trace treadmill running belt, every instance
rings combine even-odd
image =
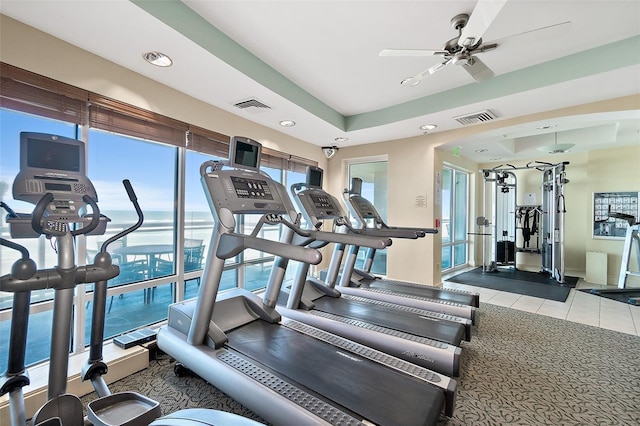
[[[465,334],[464,325],[443,320],[428,319],[412,312],[396,310],[392,308],[359,301],[342,298],[336,298],[324,296],[313,301],[317,310],[355,319],[359,319],[366,322],[423,337],[428,338],[456,346],[460,346]]]
[[[370,288],[393,291],[401,294],[420,297],[437,299],[471,306],[478,307],[477,296],[458,293],[425,287],[406,285],[399,281],[377,279],[372,281],[368,280],[364,280],[361,284],[361,288]]]
[[[296,332],[278,324],[271,324],[261,320],[258,320],[227,333],[229,339],[228,346],[289,378],[295,382],[356,413],[379,425],[421,425],[436,424],[444,404],[444,395],[442,391],[426,383],[345,351],[306,335]]]

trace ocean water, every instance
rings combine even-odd
[[[170,211],[150,211],[144,213],[144,220],[142,226],[132,233],[126,236],[126,245],[167,244],[173,244],[175,236],[174,213]],[[52,246],[52,241],[43,237],[39,238],[11,239],[10,230],[3,217],[0,222],[0,235],[4,238],[25,246],[29,251],[31,256],[40,268],[46,268],[54,266],[57,262],[57,255]],[[137,222],[137,216],[134,211],[122,211],[115,210],[101,212],[111,219],[104,235],[87,237],[87,251],[94,251],[98,249],[103,241]],[[189,212],[185,219],[185,238],[202,240],[204,244],[208,244],[213,227],[213,219],[210,212]],[[0,249],[0,276],[9,273],[13,263],[21,255],[16,251],[3,246]]]

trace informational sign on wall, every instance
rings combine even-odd
[[[627,220],[611,217],[610,213],[620,213],[633,216],[638,220],[640,213],[638,201],[639,199],[639,192],[596,192],[593,198],[593,238],[625,238],[626,230],[628,224]]]

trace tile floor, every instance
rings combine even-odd
[[[455,283],[446,281],[446,278],[462,272],[457,271],[451,274],[443,276],[443,284],[445,288],[454,288],[479,293],[481,302],[488,303],[539,314],[616,331],[633,335],[640,336],[640,306],[635,306],[615,301],[572,289],[566,301],[560,302],[489,289]],[[603,287],[588,283],[581,278],[576,288],[590,288]]]

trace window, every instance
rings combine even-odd
[[[135,283],[143,283],[169,274],[159,266],[174,257],[176,220],[175,202],[177,147],[98,130],[90,129],[88,140],[88,175],[96,188],[102,213],[111,219],[104,235],[87,237],[87,252],[90,262],[93,254],[105,240],[136,223],[138,218],[122,183],[125,178],[130,181],[144,215],[144,221],[141,227],[116,242],[110,250],[115,263],[119,264],[121,274],[108,282],[109,288],[120,287]],[[105,338],[109,338],[165,319],[169,304],[173,302],[173,283],[164,283],[143,288],[140,284],[134,291],[129,291],[108,297]],[[91,312],[89,308],[85,328],[85,341],[89,342]]]
[[[442,271],[458,267],[464,265],[468,262],[467,255],[468,243],[467,239],[468,209],[468,174],[452,168],[444,167],[442,177]]]

